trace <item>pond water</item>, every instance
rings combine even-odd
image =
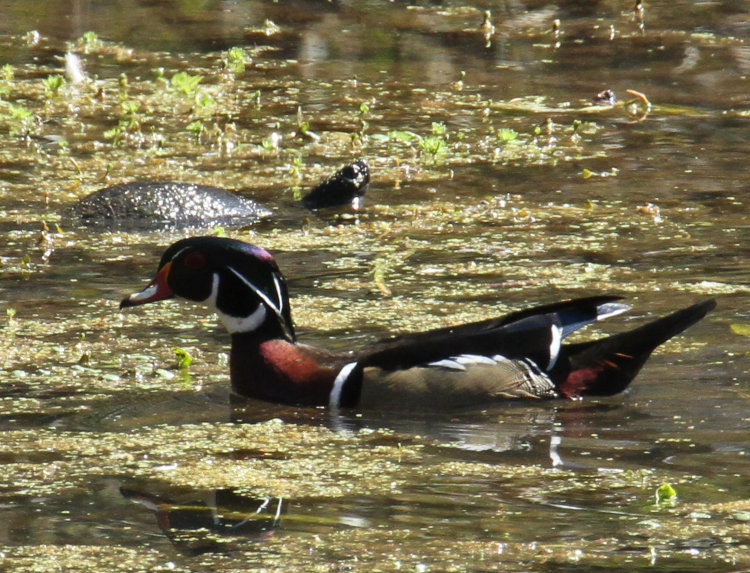
[[[0,1],[0,254],[2,326],[0,405],[0,564],[13,571],[282,571],[522,571],[623,570],[736,571],[750,568],[750,365],[750,256],[746,161],[750,145],[750,7],[745,1],[652,3],[639,12],[621,2],[299,2],[29,2]],[[387,335],[488,317],[532,304],[602,293],[626,295],[634,310],[583,333],[584,338],[629,327],[699,300],[716,297],[718,310],[656,353],[626,393],[611,398],[488,406],[487,410],[446,414],[359,412],[341,414],[229,400],[227,363],[228,337],[207,310],[176,301],[119,313],[118,300],[150,281],[163,248],[188,232],[109,233],[80,228],[65,213],[77,198],[108,184],[139,179],[178,180],[224,187],[258,199],[277,212],[270,222],[244,229],[212,229],[271,249],[288,278],[299,335],[306,342],[343,350]],[[366,205],[354,218],[345,212],[309,214],[294,203],[306,189],[356,158],[367,157],[373,174]],[[187,349],[196,359],[187,371],[176,370],[173,346]],[[616,106],[591,105],[595,95],[609,88],[620,101]],[[677,498],[655,500],[660,485],[671,484]],[[83,76],[65,65],[65,52],[76,54]]]

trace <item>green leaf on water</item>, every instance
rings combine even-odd
[[[447,128],[444,122],[432,122],[432,132],[434,135],[441,136],[447,134]]]
[[[734,323],[730,325],[730,329],[736,334],[746,337],[750,337],[750,324],[744,323]]]
[[[192,356],[184,349],[179,347],[174,347],[172,349],[176,356],[177,362],[177,368],[181,370],[186,369],[189,367],[193,360]]]
[[[189,131],[197,135],[201,134],[204,129],[203,123],[199,120],[195,120],[186,126],[187,131]]]
[[[446,151],[446,141],[440,136],[431,135],[424,138],[420,141],[420,146],[424,152],[435,158]]]
[[[225,67],[234,74],[238,74],[245,71],[246,64],[250,63],[251,59],[242,47],[232,47],[227,51],[224,63]]]
[[[203,92],[199,92],[196,96],[195,102],[198,109],[204,109],[215,105],[216,101],[210,94]]]
[[[187,94],[193,93],[197,90],[198,84],[202,81],[203,77],[200,75],[192,75],[184,71],[174,73],[170,81],[172,87],[177,91]]]
[[[63,76],[55,74],[56,75],[50,75],[43,80],[43,84],[45,91],[49,94],[53,95],[57,94],[65,83]]]
[[[670,484],[664,483],[658,487],[655,493],[656,504],[670,504],[674,502],[677,496],[677,492]]]
[[[393,139],[401,141],[405,143],[411,143],[414,139],[419,140],[422,138],[414,132],[398,130],[393,130],[388,133],[389,137]]]
[[[516,140],[519,134],[515,130],[507,128],[502,128],[497,131],[497,135],[500,140],[504,143],[508,143]]]

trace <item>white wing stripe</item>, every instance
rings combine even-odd
[[[431,367],[444,368],[459,371],[465,371],[467,366],[483,364],[484,365],[496,365],[501,362],[506,362],[510,360],[500,354],[492,356],[469,354],[463,354],[455,356],[426,364],[427,367]]]
[[[497,361],[490,357],[482,355],[464,354],[455,357],[455,361],[461,364],[469,365],[470,364],[486,364],[493,365],[497,363]]]
[[[453,359],[442,359],[442,360],[431,362],[426,365],[430,367],[435,367],[444,368],[452,370],[464,371],[467,369],[464,365]]]

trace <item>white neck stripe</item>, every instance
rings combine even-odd
[[[339,372],[333,384],[333,387],[329,396],[329,408],[334,409],[340,406],[341,393],[353,369],[357,366],[357,362],[351,362],[353,363],[346,364]]]
[[[549,360],[547,368],[549,371],[555,364],[559,354],[562,340],[563,328],[557,325],[551,325],[551,338]]]

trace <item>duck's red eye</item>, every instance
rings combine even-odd
[[[207,259],[205,255],[201,252],[197,251],[193,251],[186,255],[183,260],[184,265],[188,268],[194,270],[200,270],[204,268],[207,263]]]

